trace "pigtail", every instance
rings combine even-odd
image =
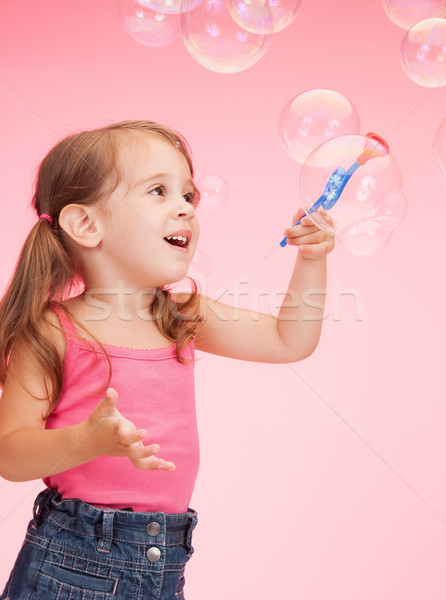
[[[53,298],[61,297],[65,288],[70,286],[73,275],[68,254],[60,244],[52,229],[58,226],[55,222],[51,227],[47,219],[39,219],[34,226],[26,239],[19,256],[14,273],[7,289],[0,303],[0,384],[2,388],[5,383],[10,353],[15,342],[22,348],[27,347],[43,371],[48,373],[54,396],[58,397],[62,388],[63,373],[56,347],[44,333],[42,325],[45,312]],[[51,397],[46,389],[47,398]],[[52,369],[46,368],[49,363]]]

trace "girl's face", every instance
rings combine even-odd
[[[156,135],[144,134],[136,137],[132,136],[122,148],[120,154],[122,180],[109,199],[110,217],[104,228],[102,248],[106,255],[106,263],[115,272],[110,274],[114,280],[122,280],[133,288],[155,288],[183,279],[186,275],[197,245],[199,234],[199,225],[195,214],[196,198],[187,158],[168,141]],[[169,244],[165,237],[183,234],[188,239],[184,248]]]

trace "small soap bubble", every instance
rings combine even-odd
[[[204,209],[212,211],[217,209],[226,202],[229,192],[228,186],[224,179],[217,175],[210,174],[202,177],[198,180],[197,185],[201,195],[199,207]]]
[[[368,219],[377,218],[381,227],[386,222],[390,230],[393,217],[395,224],[404,216],[400,205],[403,201],[401,173],[397,163],[386,147],[372,133],[367,136],[355,135],[341,136],[328,141],[321,145],[312,152],[303,166],[300,174],[299,189],[304,208],[308,212],[315,202],[321,198],[324,205],[320,207],[327,210],[317,210],[309,215],[310,219],[323,230],[335,235],[357,223]],[[369,160],[363,161],[364,155],[370,156]],[[333,224],[325,216],[330,214]],[[382,214],[388,210],[389,214]]]
[[[164,46],[170,43],[180,36],[180,24],[178,15],[173,15],[165,14],[147,7],[144,5],[143,0],[118,0],[118,5],[123,26],[127,33],[138,42],[144,45],[154,47]]]
[[[232,17],[229,11],[228,4],[222,0],[207,0],[192,8],[190,3],[194,0],[182,0],[180,19],[183,41],[189,53],[201,66],[218,73],[234,73],[247,69],[259,61],[266,51],[270,42],[270,36],[254,34],[239,26]]]
[[[360,128],[358,112],[351,101],[337,91],[326,89],[315,89],[301,93],[290,100],[283,109],[279,121],[279,135],[281,144],[286,153],[294,160],[301,164],[305,162],[312,151],[321,144],[335,137],[347,134],[358,134]]]
[[[438,176],[442,184],[446,186],[446,117],[440,125],[435,136],[433,144],[432,151],[434,162],[435,168]]]
[[[188,276],[189,276],[202,282],[207,279],[211,271],[212,266],[211,261],[208,255],[201,251],[195,250],[194,255],[189,267]]]
[[[407,75],[411,80],[419,85],[426,87],[438,87],[446,84],[446,19],[438,18],[430,18],[422,21],[413,26],[406,34],[402,42],[400,55],[403,69]]]
[[[340,238],[347,251],[352,254],[359,257],[365,257],[373,255],[386,246],[389,242],[393,234],[393,230],[385,227],[383,221],[379,218],[371,218],[353,223],[340,232]]]
[[[429,18],[437,17],[441,18],[446,16],[446,0],[382,0],[383,7],[387,15],[395,24],[404,29],[409,29],[422,20]]]

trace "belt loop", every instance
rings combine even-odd
[[[105,552],[110,552],[112,542],[113,538],[113,523],[115,512],[114,510],[103,509],[102,528],[102,533],[97,547],[98,551]]]
[[[189,552],[193,549],[191,541],[192,541],[192,532],[195,527],[196,526],[198,521],[197,516],[190,514],[189,517],[189,521],[187,534],[186,543]]]
[[[36,529],[40,526],[49,510],[50,503],[55,494],[55,490],[51,488],[44,488],[37,496],[34,502],[33,511],[33,518]]]

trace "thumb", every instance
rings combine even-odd
[[[103,417],[118,413],[117,409],[115,408],[118,400],[118,394],[114,388],[108,388],[105,396],[97,406],[95,410],[97,411],[98,416]]]
[[[303,207],[299,207],[298,211],[295,214],[293,218],[293,226],[307,213]]]

